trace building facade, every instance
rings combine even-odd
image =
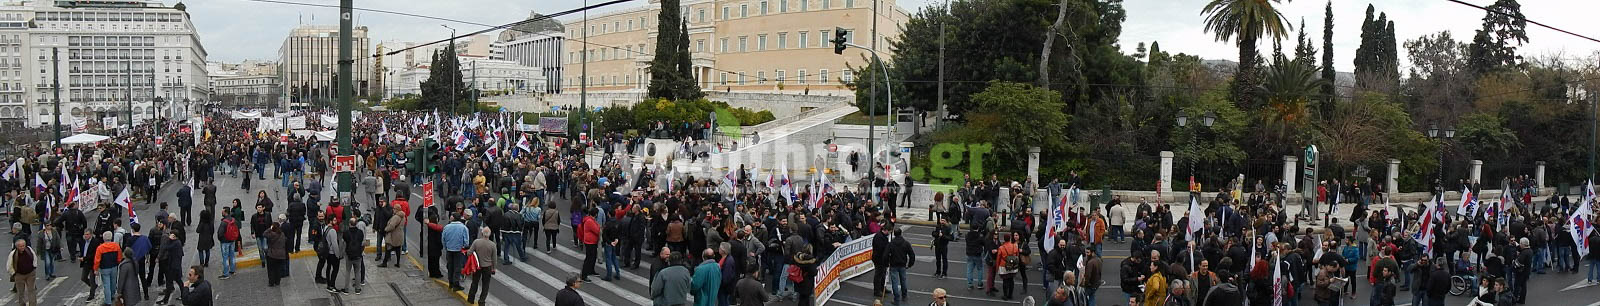
[[[213,76],[213,92],[212,99],[224,107],[271,107],[281,105],[282,87],[277,74],[257,74],[241,71],[241,74],[224,74]]]
[[[523,66],[538,67],[542,77],[546,79],[546,86],[540,90],[545,93],[560,93],[563,65],[561,58],[565,41],[565,33],[560,31],[548,31],[536,33],[530,33],[519,35],[512,35],[509,39],[496,42],[502,49],[500,59],[514,62]],[[506,35],[502,34],[502,39],[507,39]],[[495,59],[492,55],[490,59]]]
[[[0,121],[19,121],[29,126],[53,124],[56,88],[52,85],[59,79],[61,120],[64,127],[78,121],[97,122],[115,116],[121,125],[131,110],[136,122],[157,116],[166,117],[189,110],[189,106],[204,102],[210,92],[205,61],[207,54],[183,5],[165,6],[159,1],[135,0],[87,1],[44,1],[12,2],[0,6]]]
[[[540,68],[527,66],[512,61],[467,57],[461,57],[460,62],[460,68],[464,83],[470,87],[474,87],[485,93],[492,92],[502,92],[512,94],[534,92],[544,92],[546,80]]]
[[[871,55],[865,51],[851,48],[840,55],[833,54],[832,40],[836,28],[847,29],[846,40],[873,49],[882,57],[890,57],[889,38],[898,36],[900,26],[908,19],[905,11],[889,1],[851,0],[690,0],[681,2],[681,18],[687,21],[689,44],[694,76],[704,90],[776,93],[850,93],[843,83],[854,79],[849,67],[859,67],[868,63]],[[560,83],[566,92],[575,92],[585,83],[590,91],[641,91],[647,88],[649,65],[655,47],[660,1],[652,0],[645,6],[604,14],[570,18],[563,21],[570,42],[564,45],[564,71]],[[878,29],[877,40],[870,34],[875,21]]]
[[[339,30],[337,25],[303,25],[294,29],[284,40],[278,51],[279,72],[282,91],[287,97],[286,102],[293,106],[306,106],[329,105],[338,98],[337,87]],[[354,62],[352,68],[352,78],[355,96],[360,97],[369,95],[373,61],[369,59],[370,52],[366,26],[355,26],[352,30],[352,55]]]

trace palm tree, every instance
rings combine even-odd
[[[1204,30],[1213,33],[1218,41],[1234,40],[1239,50],[1238,70],[1235,76],[1236,89],[1251,90],[1255,85],[1249,83],[1255,74],[1255,68],[1258,52],[1256,47],[1258,39],[1265,35],[1269,35],[1274,40],[1280,39],[1286,36],[1291,27],[1280,12],[1273,6],[1277,3],[1288,2],[1284,0],[1213,0],[1203,8],[1202,14],[1206,15]],[[1237,90],[1234,98],[1242,100],[1247,97],[1239,97]]]
[[[1325,80],[1320,78],[1320,68],[1303,61],[1295,61],[1280,57],[1267,68],[1266,75],[1262,88],[1266,93],[1268,109],[1262,112],[1263,116],[1262,120],[1271,132],[1284,136],[1305,125],[1310,116],[1309,105],[1311,97],[1317,94]]]

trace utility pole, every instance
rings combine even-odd
[[[59,79],[59,60],[58,47],[52,47],[52,77],[53,81],[52,88],[54,99],[54,127],[55,147],[60,148],[62,136],[61,138],[60,102]]]
[[[475,113],[477,111],[478,107],[480,91],[481,91],[477,82],[476,81],[477,72],[476,68],[476,64],[477,60],[475,59],[472,63],[471,67],[471,71],[473,74],[471,78],[472,83],[470,87],[473,92],[473,102],[472,107]]]
[[[578,116],[576,122],[583,122],[587,108],[587,90],[588,80],[587,76],[588,34],[588,20],[587,16],[588,10],[584,10],[583,15],[583,20],[580,31],[582,31],[581,47],[579,51],[581,59],[580,67],[581,71],[580,76],[580,106],[576,113]],[[574,133],[569,131],[568,136],[575,140]],[[588,6],[588,0],[583,1],[584,8]],[[569,127],[573,127],[573,124],[569,123]],[[576,126],[581,129],[581,125]],[[657,32],[661,34],[666,32]],[[659,28],[658,31],[663,31]]]
[[[1600,111],[1600,95],[1595,95],[1591,93],[1591,103],[1590,120],[1591,140],[1590,149],[1588,178],[1592,181],[1588,183],[1591,184],[1596,172],[1596,143],[1597,133],[1600,133],[1600,129],[1597,129],[1597,113],[1595,112]]]
[[[945,26],[949,19],[954,17],[950,11],[949,1],[945,0],[945,15],[940,22],[939,49],[938,61],[939,65],[938,69],[937,98],[935,113],[937,114],[936,120],[943,120],[944,116],[943,107],[944,98],[945,56]]]
[[[457,114],[459,110],[457,103],[458,98],[458,93],[456,85],[461,78],[459,74],[459,62],[457,62],[457,67],[452,68],[455,70],[450,75],[453,79],[449,81],[451,88],[450,95],[449,95],[452,108],[451,114]],[[446,50],[450,50],[448,56],[451,56],[453,60],[456,55],[454,51],[454,43],[456,35],[456,30],[449,26],[441,24],[441,26],[451,30],[451,34],[449,40],[449,44]]]
[[[133,130],[133,99],[131,95],[133,88],[132,82],[133,81],[131,64],[132,60],[125,62],[127,69],[127,81],[125,95],[127,102],[128,119],[127,126],[130,132]]]
[[[871,75],[869,118],[869,133],[868,137],[869,141],[869,150],[868,177],[870,178],[876,171],[876,164],[878,160],[875,148],[876,128],[875,123],[876,119],[877,91],[877,78],[875,73]],[[878,29],[877,25],[878,17],[878,8],[882,0],[873,0],[873,4],[871,20],[872,27],[869,39],[871,39],[870,50],[874,55],[869,66],[877,65],[881,70],[883,66],[876,55]],[[875,204],[879,201],[877,192],[872,192],[873,196],[872,199]],[[869,187],[875,187],[875,181],[870,183]]]
[[[338,119],[337,136],[338,155],[352,155],[353,149],[351,142],[351,115],[353,88],[352,77],[352,17],[352,0],[340,0],[340,9],[339,41],[338,52]],[[353,191],[354,186],[352,174],[348,172],[337,172],[336,179],[338,184],[336,192],[341,195]]]

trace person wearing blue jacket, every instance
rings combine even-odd
[[[462,290],[460,283],[462,277],[461,272],[465,262],[465,256],[461,251],[469,246],[469,232],[467,226],[463,223],[462,219],[459,215],[457,218],[445,226],[442,232],[441,241],[448,261],[447,272],[449,284],[452,290]]]

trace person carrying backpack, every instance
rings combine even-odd
[[[223,218],[219,229],[217,232],[217,239],[221,246],[219,250],[222,256],[222,275],[218,278],[226,281],[235,271],[235,259],[239,252],[240,227],[237,220],[230,214],[223,214]]]

